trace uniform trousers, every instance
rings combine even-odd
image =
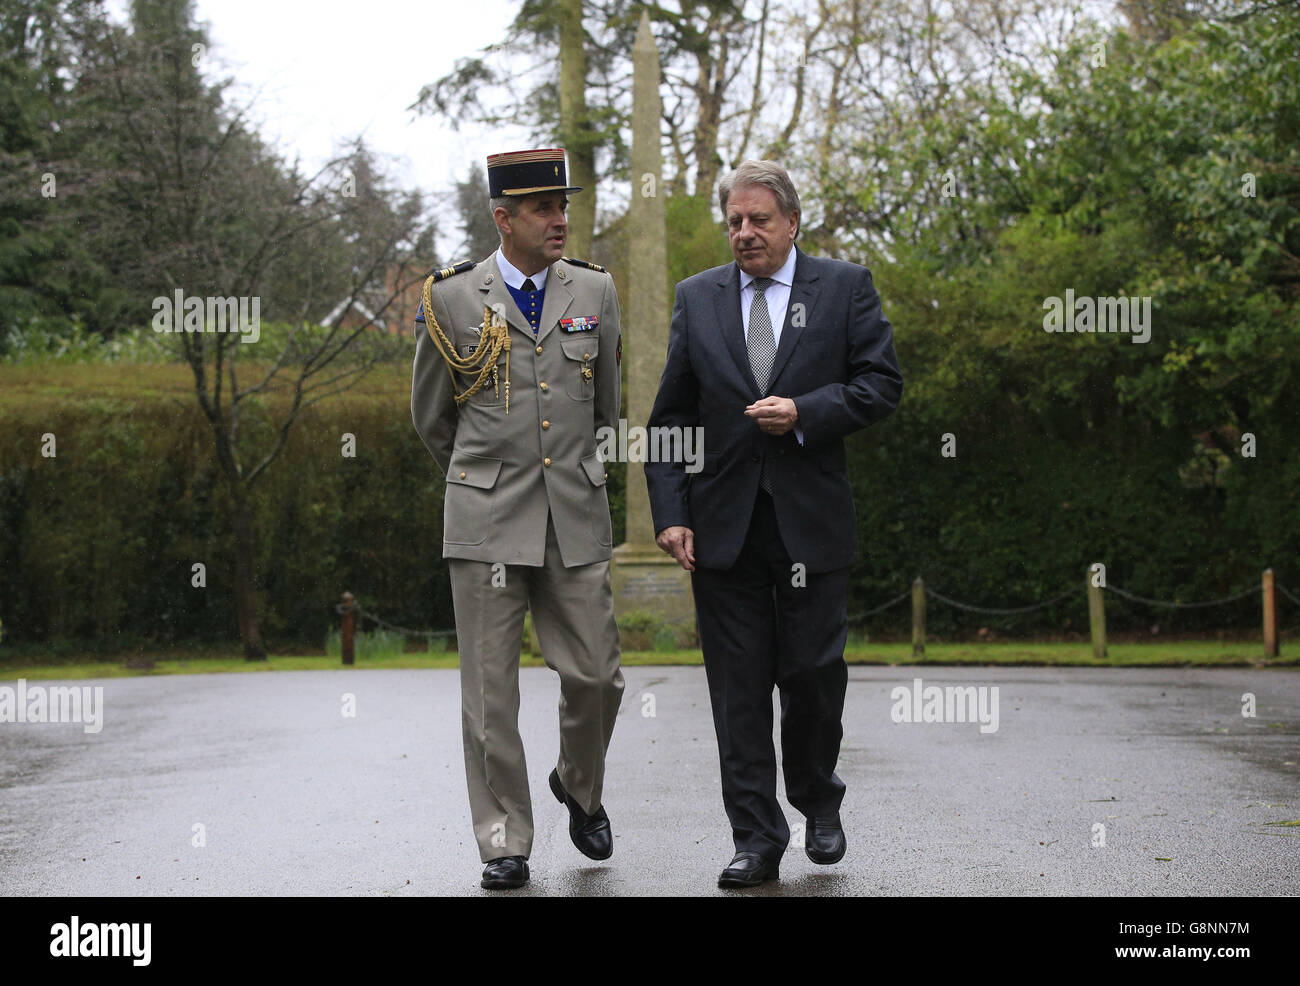
[[[534,633],[545,663],[560,675],[558,775],[564,788],[590,815],[602,804],[605,761],[624,687],[608,560],[565,569],[549,513],[543,566],[502,565],[463,559],[449,559],[459,654],[464,755],[473,829],[483,862],[510,855],[530,856],[534,831],[525,753],[518,727],[520,650],[525,609],[532,611]]]

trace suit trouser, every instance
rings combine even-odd
[[[548,514],[544,564],[540,567],[508,565],[494,573],[492,563],[449,558],[459,651],[464,753],[472,822],[482,861],[513,855],[530,856],[534,831],[525,754],[518,726],[520,699],[518,673],[525,608],[532,611],[534,631],[546,664],[559,674],[561,689],[559,708],[560,746],[557,767],[563,788],[590,814],[601,806],[605,760],[624,686],[608,561],[565,569],[552,522]]]
[[[848,568],[807,575],[804,586],[781,540],[771,496],[759,489],[744,546],[731,570],[696,568],[692,583],[719,750],[724,805],[732,826],[736,851],[755,851],[779,859],[788,844],[791,832],[776,797],[776,762],[773,744],[772,688],[780,689],[782,763],[789,802],[806,817],[838,812],[846,787],[834,771],[839,755],[847,671],[843,656],[847,633],[846,599]]]

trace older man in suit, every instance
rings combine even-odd
[[[776,878],[791,832],[776,798],[776,759],[772,739],[772,690],[780,690],[782,756],[788,801],[806,818],[805,849],[816,864],[838,863],[847,848],[839,811],[846,787],[836,773],[847,672],[843,654],[847,633],[846,593],[850,566],[858,558],[855,510],[847,471],[844,437],[887,416],[901,399],[902,383],[891,334],[868,270],[856,264],[809,256],[795,246],[800,216],[798,195],[785,171],[770,161],[746,161],[720,183],[720,201],[735,262],[691,276],[677,285],[666,363],[649,426],[703,427],[704,453],[700,471],[691,476],[680,462],[647,463],[645,469],[658,544],[690,572],[720,757],[723,796],[737,854],[719,877],[719,887],[744,887]]]
[[[481,884],[490,890],[525,884],[534,831],[525,755],[517,723],[520,700],[518,673],[524,611],[530,609],[543,658],[560,675],[560,751],[548,787],[568,809],[570,839],[590,859],[608,859],[613,849],[611,826],[602,804],[605,758],[624,688],[609,573],[612,533],[604,467],[596,451],[596,430],[617,425],[620,400],[620,310],[612,278],[601,266],[564,257],[568,187],[563,150],[542,149],[489,156],[489,192],[502,246],[479,265],[467,262],[436,271],[426,282],[416,324],[411,410],[415,426],[445,477],[443,556],[449,560],[459,650],[464,754],[474,835],[485,867]]]

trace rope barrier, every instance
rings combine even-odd
[[[985,607],[958,601],[938,592],[927,585],[923,588],[926,595],[940,602],[965,611],[999,615],[1014,615],[1027,613],[1052,606],[1078,593],[1078,588],[1069,589],[1046,601],[1019,607]],[[1234,602],[1260,592],[1257,586],[1218,599],[1193,602],[1163,601],[1140,596],[1109,583],[1105,588],[1128,600],[1147,605],[1178,609],[1202,608]],[[450,637],[456,635],[456,630],[417,630],[393,624],[364,609],[359,603],[353,602],[350,609],[362,618],[369,619],[381,628],[412,636],[437,637]],[[893,599],[847,618],[849,622],[856,622],[897,605],[910,597],[912,592],[910,587]],[[1300,599],[1279,582],[1274,587],[1299,607]],[[341,603],[335,605],[335,611],[341,614],[349,612],[349,606]]]
[[[960,602],[949,598],[925,585],[926,594],[942,602],[960,609],[975,612],[1006,615],[1030,612],[1053,605],[1068,597],[1077,593],[1078,589],[1069,589],[1050,600],[1021,607],[1002,608],[982,607]]]
[[[350,607],[342,603],[335,605],[336,612],[343,614],[350,610],[356,613],[359,617],[371,620],[382,628],[412,636],[437,637],[450,637],[456,634],[456,630],[418,630],[402,627],[388,622],[364,609],[359,603],[353,602]]]
[[[899,596],[888,602],[858,614],[848,617],[848,622],[856,622],[876,613],[880,612],[893,606],[907,598],[911,595],[911,589],[905,591]]]
[[[1120,587],[1108,584],[1105,588],[1114,592],[1124,598],[1149,605],[1171,608],[1193,608],[1219,605],[1235,601],[1260,592],[1259,587],[1253,587],[1238,593],[1219,599],[1200,602],[1187,603],[1163,601],[1144,598],[1128,592]]]
[[[457,632],[453,629],[447,630],[417,630],[401,627],[387,622],[376,616],[365,611],[361,611],[359,615],[371,620],[383,628],[392,631],[414,636],[434,637],[443,638],[454,636]]]

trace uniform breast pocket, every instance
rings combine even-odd
[[[498,355],[495,378],[491,370],[487,374],[479,390],[470,398],[468,403],[479,405],[491,405],[504,404],[505,400],[505,372],[504,353]],[[477,369],[471,371],[467,374],[461,373],[458,381],[462,391],[473,386],[477,379],[482,365],[481,360],[475,362]],[[478,352],[478,343],[460,344],[459,349],[460,358],[473,361]]]
[[[566,390],[570,398],[580,401],[590,401],[594,398],[595,388],[594,377],[598,352],[599,339],[594,332],[583,332],[560,340],[562,349],[566,359],[565,373],[566,379]]]

